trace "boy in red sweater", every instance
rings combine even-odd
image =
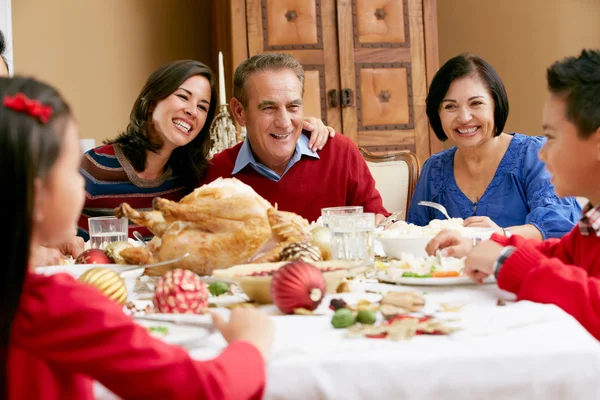
[[[312,222],[321,215],[321,208],[337,206],[363,206],[364,211],[378,214],[376,222],[383,220],[387,214],[372,176],[365,161],[355,144],[342,135],[327,144],[318,154],[309,148],[308,139],[302,132],[303,110],[302,104],[304,71],[300,62],[290,55],[270,53],[253,56],[239,65],[235,72],[233,94],[230,104],[232,113],[239,124],[248,128],[246,141],[215,155],[203,183],[207,183],[219,177],[234,177],[251,186],[257,193],[282,210],[297,213]]]
[[[518,236],[509,237],[493,235],[490,241],[484,242],[474,247],[453,233],[442,232],[428,244],[427,249],[430,254],[442,247],[447,255],[462,256],[468,252],[464,271],[474,280],[479,282],[494,273],[500,288],[517,294],[518,300],[529,300],[534,302],[555,304],[576,318],[591,334],[600,340],[600,50],[584,50],[579,57],[570,57],[554,63],[547,71],[547,78],[550,95],[543,110],[543,129],[547,142],[540,152],[540,158],[545,162],[559,196],[580,196],[588,198],[589,202],[578,225],[562,239],[552,239],[544,241],[528,240]]]

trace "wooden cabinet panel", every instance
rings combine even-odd
[[[411,150],[423,161],[433,152],[441,150],[436,138],[430,131],[425,113],[425,103],[428,81],[438,67],[437,51],[436,0],[219,0],[218,3],[228,5],[229,23],[224,29],[236,35],[225,46],[229,46],[233,65],[237,65],[247,57],[264,52],[287,52],[302,62],[306,72],[304,102],[305,115],[318,116],[359,145],[375,152]],[[213,9],[223,11],[223,5]]]
[[[353,5],[356,9],[354,21],[354,25],[356,32],[355,36],[358,44],[373,43],[405,43],[406,31],[406,21],[403,1],[385,0],[354,0]]]
[[[358,68],[359,74],[359,96],[356,98],[360,100],[359,109],[359,130],[375,126],[385,126],[389,129],[400,129],[404,127],[412,127],[412,104],[410,104],[409,75],[407,68],[396,68],[392,67],[384,68],[371,68],[367,64]]]
[[[262,0],[263,17],[267,22],[266,27],[263,27],[264,33],[264,50],[284,49],[290,45],[312,45],[316,48],[322,48],[322,43],[319,39],[320,35],[320,6],[313,0]]]
[[[321,99],[324,97],[324,76],[322,68],[317,66],[305,66],[305,72],[304,91],[303,102],[304,114],[308,116],[318,116],[325,115],[325,109],[324,104]]]

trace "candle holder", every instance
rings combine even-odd
[[[235,125],[228,111],[228,104],[221,104],[219,107],[219,112],[212,122],[209,132],[210,132],[211,143],[212,143],[208,158],[211,159],[216,154],[234,145],[238,142]]]

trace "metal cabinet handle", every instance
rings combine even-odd
[[[334,89],[328,91],[328,103],[330,108],[333,108],[338,107],[339,103],[339,95],[338,90]]]
[[[353,106],[354,102],[354,94],[352,89],[346,88],[341,90],[341,102],[343,107],[349,107]]]

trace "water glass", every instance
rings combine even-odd
[[[331,216],[338,215],[363,214],[363,206],[341,206],[339,207],[333,207],[325,208],[321,209],[321,213],[324,227],[329,227],[329,220]]]
[[[343,214],[330,216],[329,222],[329,226],[331,233],[331,238],[332,258],[340,260],[374,262],[374,244],[375,214],[371,213],[363,213],[361,214]]]
[[[127,241],[128,235],[128,218],[104,217],[88,218],[90,242],[91,248],[96,248],[104,250],[108,244],[118,241]]]

